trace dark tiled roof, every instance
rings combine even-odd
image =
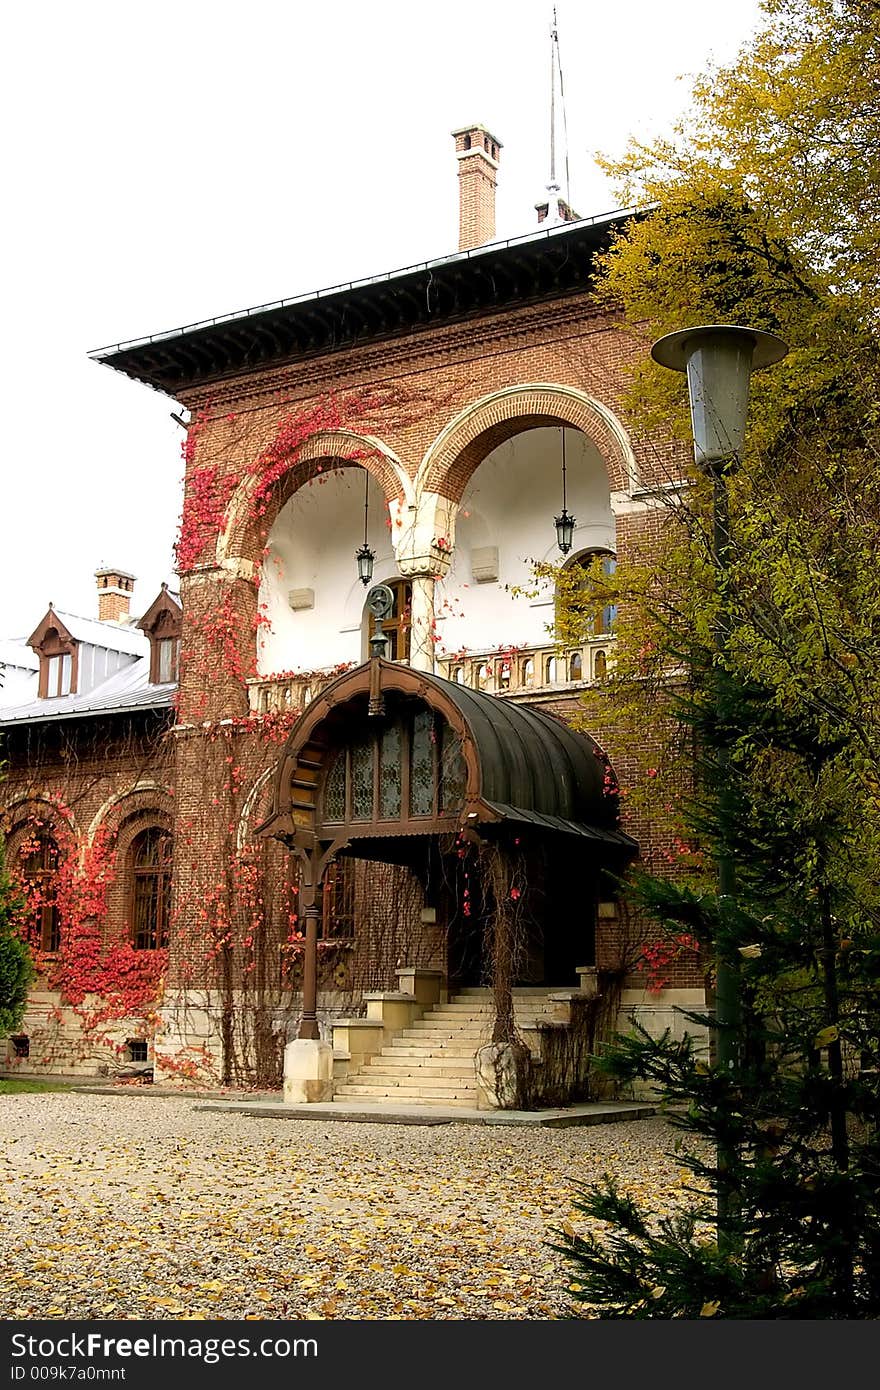
[[[389,338],[397,334],[471,318],[479,314],[583,291],[592,283],[595,256],[634,212],[627,210],[562,225],[503,242],[492,243],[396,271],[244,310],[161,334],[93,351],[91,358],[172,396],[190,387],[239,373]]]

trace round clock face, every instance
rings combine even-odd
[[[373,587],[368,593],[366,601],[367,607],[374,617],[381,619],[388,617],[392,611],[394,603],[394,593],[387,585],[380,584]]]

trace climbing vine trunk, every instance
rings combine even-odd
[[[485,850],[493,900],[491,917],[489,957],[491,961],[493,997],[495,1014],[492,1039],[493,1043],[513,1042],[516,1038],[516,1029],[512,989],[515,972],[516,943],[512,893],[513,887],[511,864],[507,853],[502,847],[494,845]]]
[[[487,954],[491,963],[494,1015],[492,1041],[477,1050],[476,1061],[478,1085],[485,1102],[496,1109],[521,1109],[529,1103],[531,1066],[529,1050],[517,1034],[512,990],[521,943],[518,937],[519,921],[515,906],[522,893],[516,882],[516,871],[507,851],[502,846],[490,845],[481,850],[486,881],[491,885],[493,904],[486,928]]]

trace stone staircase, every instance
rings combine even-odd
[[[405,1104],[433,1104],[446,1107],[477,1108],[478,1094],[474,1060],[476,1049],[490,1040],[494,1011],[490,989],[470,988],[452,997],[449,1002],[435,1005],[383,1047],[381,1051],[334,1088],[334,1100],[395,1101]],[[539,1020],[553,1018],[552,987],[519,987],[513,990],[516,1023],[534,1057],[539,1053],[537,1026]]]

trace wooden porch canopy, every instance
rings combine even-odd
[[[292,730],[276,771],[272,812],[258,832],[284,841],[302,860],[299,905],[306,925],[300,1039],[318,1040],[317,971],[318,896],[326,866],[341,852],[389,862],[425,843],[423,837],[460,832],[468,836],[528,827],[531,833],[565,834],[621,860],[637,852],[636,842],[619,830],[617,785],[606,755],[590,737],[576,732],[554,716],[376,657],[336,679],[312,702]]]
[[[608,759],[596,742],[547,712],[493,696],[393,662],[375,658],[336,679],[309,706],[292,731],[276,771],[272,812],[259,830],[307,853],[318,845],[390,836],[432,834],[509,822],[592,841],[628,858],[637,852],[637,843],[618,828],[618,788]]]

